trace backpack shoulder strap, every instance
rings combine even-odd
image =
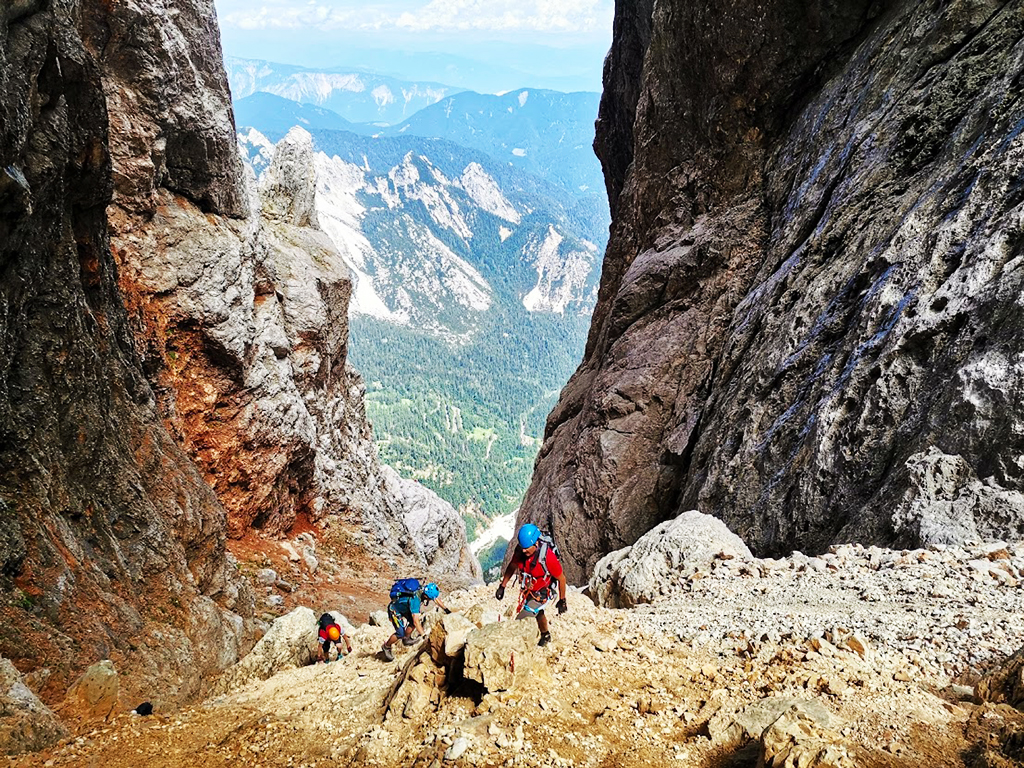
[[[539,542],[539,547],[537,555],[538,561],[544,571],[546,578],[551,576],[546,560],[549,548],[548,543],[542,539]]]

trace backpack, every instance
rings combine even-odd
[[[331,624],[335,623],[335,619],[331,613],[323,613],[318,620],[319,630],[326,630]]]
[[[551,575],[547,565],[546,558],[549,550],[553,551],[560,563],[561,558],[559,549],[550,533],[542,532],[538,540],[538,544],[537,561],[543,569],[546,577],[550,579]]]
[[[395,582],[391,588],[390,593],[390,599],[395,600],[400,598],[413,597],[417,594],[420,589],[420,582],[414,578],[405,578]]]

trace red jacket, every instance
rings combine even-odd
[[[320,628],[318,633],[320,641],[330,640],[328,633],[331,627],[337,627],[339,632],[339,643],[344,638],[345,634],[337,622],[326,627]]]
[[[562,566],[553,550],[549,546],[546,553],[547,574],[539,559],[539,549],[528,559],[522,549],[517,547],[511,562],[517,567],[522,576],[523,588],[529,591],[540,591],[559,578],[563,572]]]

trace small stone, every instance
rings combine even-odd
[[[469,742],[467,738],[461,736],[456,739],[446,751],[443,758],[447,761],[452,761],[457,759],[465,753],[469,746]]]
[[[268,568],[264,568],[257,571],[256,576],[256,581],[262,585],[267,586],[273,586],[278,580],[278,574],[272,569]]]

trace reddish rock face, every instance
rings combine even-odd
[[[1021,149],[1011,93],[1019,73],[1020,12],[995,3],[935,12],[894,3],[705,3],[671,0],[652,7],[620,2],[596,146],[602,158],[615,213],[599,298],[584,360],[548,420],[545,443],[520,516],[553,528],[575,579],[583,578],[602,554],[629,544],[658,523],[693,507],[721,518],[758,554],[816,551],[845,540],[907,545],[1019,534],[1024,524],[1020,368],[1022,320],[1019,295],[1015,177]]]
[[[346,364],[350,279],[338,252],[316,225],[312,145],[285,141],[260,193],[245,177],[236,152],[230,100],[211,3],[203,1],[183,10],[176,19],[190,29],[182,48],[167,48],[144,7],[117,5],[107,18],[90,25],[92,46],[99,52],[112,130],[113,200],[108,209],[112,243],[138,351],[167,427],[191,457],[228,512],[228,533],[237,539],[253,527],[271,536],[286,533],[301,515],[314,522],[331,513],[373,530],[366,544],[397,554],[415,554],[396,503],[386,492],[363,409],[361,380]],[[204,84],[201,93],[188,90],[196,81]]]

